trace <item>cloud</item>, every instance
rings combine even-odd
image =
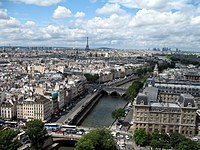
[[[129,8],[133,8],[148,9],[163,11],[170,11],[174,9],[181,10],[188,8],[195,7],[192,4],[192,0],[160,0],[109,0],[109,3],[113,3],[116,4],[116,3]]]
[[[120,13],[124,13],[125,11],[121,9],[119,4],[114,4],[106,3],[103,7],[96,10],[96,13],[99,14],[107,14]]]
[[[67,7],[59,6],[58,5],[57,9],[55,9],[53,14],[53,18],[67,18],[72,16],[72,14],[71,10],[66,8]]]
[[[9,19],[7,12],[7,9],[0,9],[0,19]]]
[[[80,11],[74,14],[67,8],[60,6],[54,11],[59,10],[58,8],[65,8],[62,10],[57,12],[56,17],[60,18],[71,17],[67,25],[65,21],[62,25],[62,21],[55,19],[53,20],[58,22],[51,22],[45,26],[41,26],[36,22],[29,20],[24,23],[13,17],[8,15],[9,14],[6,9],[0,9],[0,45],[13,44],[11,45],[38,46],[62,46],[85,47],[85,37],[89,35],[90,41],[90,47],[104,46],[108,47],[136,49],[136,48],[171,47],[172,49],[177,47],[181,49],[200,49],[200,32],[199,28],[200,24],[200,17],[199,6],[195,6],[190,4],[177,1],[175,7],[175,2],[170,1],[166,6],[162,6],[160,3],[154,4],[155,3],[148,4],[148,8],[141,8],[136,13],[132,14],[130,13],[132,9],[127,10],[130,12],[123,11],[124,7],[120,7],[125,0],[118,0],[118,4],[107,4],[101,8],[99,8],[99,15],[88,18],[81,18],[84,13]],[[114,9],[110,10],[104,9],[109,6]],[[101,14],[106,14],[106,16],[101,17]],[[123,13],[116,11],[121,9]],[[176,8],[177,10],[172,11],[172,9]]]
[[[10,0],[10,1],[23,3],[27,4],[31,4],[41,6],[49,6],[55,4],[56,4],[62,1],[63,0]]]
[[[28,27],[35,27],[36,25],[36,23],[32,21],[28,21],[24,24]]]
[[[191,19],[191,24],[194,25],[200,25],[200,16],[198,16]]]
[[[85,16],[85,13],[84,12],[80,12],[78,11],[74,16],[74,17],[79,18],[81,18]]]
[[[187,19],[187,16],[184,15],[178,12],[173,13],[171,12],[160,12],[153,10],[141,9],[143,10],[139,10],[129,23],[129,25],[136,26],[143,26],[156,25],[154,26],[161,25],[171,25],[178,24],[178,23],[183,21]]]

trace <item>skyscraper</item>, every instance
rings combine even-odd
[[[90,50],[89,47],[88,40],[88,36],[87,38],[87,42],[85,50],[88,50],[86,51]]]

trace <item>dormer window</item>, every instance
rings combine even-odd
[[[144,105],[144,100],[141,100],[141,103],[139,104]]]
[[[191,103],[188,103],[188,107],[192,107]]]

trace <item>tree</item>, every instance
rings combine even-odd
[[[122,108],[117,108],[119,109],[115,109],[112,113],[112,118],[114,119],[118,119],[124,116],[125,114],[125,110]]]
[[[93,74],[95,75],[89,74],[88,73],[83,75],[86,77],[87,81],[94,83],[97,82],[98,78],[99,80],[99,75],[97,74]]]
[[[79,142],[76,147],[76,150],[95,150],[94,145],[93,147],[93,143],[90,139],[82,138],[79,140]]]
[[[92,130],[87,134],[81,137],[81,139],[77,142],[76,146],[76,150],[115,150],[116,148],[116,143],[111,133],[111,131],[105,128],[97,128]]]
[[[134,139],[137,145],[144,146],[150,145],[149,144],[151,139],[151,135],[146,132],[144,128],[140,128],[136,130],[135,131],[133,137],[134,135]]]
[[[152,139],[150,145],[151,147],[155,149],[156,148],[160,147],[160,142],[154,139]]]
[[[9,129],[5,130],[1,130],[0,133],[1,137],[0,135],[0,149],[3,150],[15,150],[19,147],[20,147],[21,144],[20,143],[16,138],[17,134],[18,134],[16,130],[15,132],[13,129]]]
[[[136,97],[138,92],[139,92],[140,88],[142,88],[143,84],[143,83],[138,80],[137,80],[133,82],[131,86],[127,89],[126,93],[126,97],[124,98],[131,100],[135,97]]]
[[[178,150],[199,150],[199,145],[197,144],[193,141],[189,139],[187,139],[179,143],[178,148]]]
[[[178,149],[178,147],[179,143],[185,140],[186,138],[181,134],[177,132],[171,132],[169,133],[170,139],[170,144],[174,149]]]
[[[170,145],[170,139],[169,135],[164,132],[160,132],[156,130],[156,132],[155,130],[152,134],[152,140],[150,145],[154,148],[162,148],[160,149],[164,148],[168,148],[172,147]]]
[[[37,119],[30,121],[26,123],[27,129],[26,128],[26,133],[28,136],[31,142],[33,148],[38,149],[36,150],[41,150],[43,146],[44,142],[45,141],[47,132],[45,128],[44,127],[44,123],[40,120]]]

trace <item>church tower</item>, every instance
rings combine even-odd
[[[158,76],[158,65],[156,64],[154,68],[153,75],[154,77]]]

